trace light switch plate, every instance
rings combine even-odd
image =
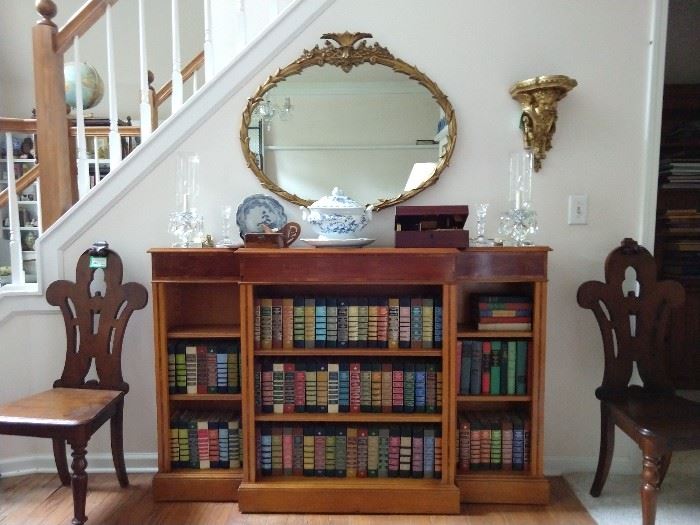
[[[582,225],[587,224],[588,216],[588,195],[569,195],[568,202],[568,225]]]

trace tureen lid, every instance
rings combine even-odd
[[[364,207],[354,200],[346,195],[343,190],[335,186],[332,191],[331,195],[325,196],[316,201],[308,207],[311,208],[318,208],[363,209]]]

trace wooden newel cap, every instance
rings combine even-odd
[[[42,24],[55,26],[52,20],[57,14],[57,7],[55,3],[51,0],[36,0],[35,5],[37,11],[43,18],[38,21],[37,20],[37,24]]]

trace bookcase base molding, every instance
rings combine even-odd
[[[543,473],[543,399],[548,247],[476,247],[463,250],[440,248],[182,249],[152,248],[152,267],[159,461],[152,487],[156,501],[238,501],[240,512],[428,514],[459,514],[461,503],[549,503],[549,484]],[[481,321],[500,308],[512,308],[509,331],[497,320]],[[345,339],[341,341],[341,305],[345,310]]]
[[[241,474],[240,470],[229,472],[223,471],[219,472],[202,470],[187,473],[179,472],[160,472],[155,474],[152,482],[153,496],[156,501],[184,501],[230,502],[239,500],[239,485],[241,481]]]
[[[406,514],[460,514],[460,495],[457,486],[442,483],[438,480],[417,481],[413,480],[372,480],[362,479],[345,481],[317,480],[310,481],[266,481],[262,483],[242,483],[239,489],[239,508],[241,512],[321,513]]]
[[[516,504],[549,504],[550,488],[549,480],[544,477],[525,477],[521,479],[505,478],[503,476],[475,475],[467,479],[457,479],[456,483],[459,488],[461,503],[493,503]],[[498,486],[498,490],[494,490],[494,486]]]

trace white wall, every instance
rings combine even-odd
[[[298,57],[302,50],[314,46],[326,31],[367,31],[397,56],[417,66],[438,83],[455,108],[459,131],[454,157],[438,183],[411,201],[411,205],[491,203],[486,234],[494,235],[498,213],[506,208],[508,152],[521,147],[518,104],[509,97],[508,88],[516,81],[542,74],[568,74],[580,83],[561,103],[553,148],[533,183],[533,205],[539,214],[540,230],[535,241],[551,246],[545,402],[545,459],[549,470],[596,467],[599,411],[593,392],[602,377],[602,351],[593,316],[575,305],[577,285],[590,278],[601,278],[603,258],[623,237],[636,235],[641,224],[645,98],[652,0],[524,0],[516,4],[509,0],[443,0],[431,4],[429,13],[424,1],[338,0],[238,93],[181,145],[180,149],[200,152],[202,160],[202,199],[208,232],[218,233],[217,209],[222,203],[237,205],[245,196],[262,190],[245,164],[238,143],[239,118],[249,95],[275,70]],[[167,215],[174,205],[174,158],[167,158],[106,215],[100,218],[65,252],[64,264],[71,272],[78,254],[95,239],[107,239],[124,258],[127,279],[149,283],[148,247],[168,245]],[[136,313],[127,332],[125,374],[132,387],[127,402],[125,446],[127,453],[152,452],[156,449],[151,318],[149,310]],[[28,372],[19,355],[41,364],[44,354],[61,351],[62,339],[55,316],[17,316],[0,326],[1,403],[28,391]],[[4,438],[0,442],[0,467],[17,455],[50,453],[50,445],[27,443]],[[566,206],[568,194],[589,194],[589,225],[566,226]],[[382,245],[393,244],[393,210],[379,212],[364,233]],[[636,450],[625,440],[618,440],[618,459],[633,452],[633,470],[639,470]],[[107,442],[102,436],[88,448],[93,453],[107,453]],[[289,219],[300,221],[299,211],[285,204]],[[31,383],[49,384],[46,369],[39,367],[41,377]],[[53,359],[46,366],[60,372]],[[473,215],[467,226],[474,229]]]

